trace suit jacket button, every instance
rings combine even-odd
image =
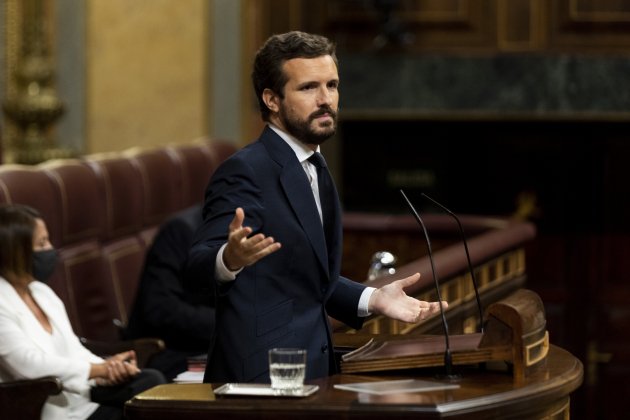
[[[327,353],[328,349],[328,345],[326,344],[325,344],[321,346],[321,349],[322,353]]]

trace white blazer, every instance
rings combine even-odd
[[[89,379],[90,363],[102,363],[103,359],[95,355],[85,348],[73,331],[63,302],[50,287],[40,281],[32,281],[29,286],[33,297],[48,317],[58,338],[54,341],[50,334],[46,332],[35,316],[8,281],[0,276],[0,382],[4,382],[23,379],[31,379],[47,376],[55,376],[62,381],[63,390],[60,394],[49,397],[43,408],[42,419],[60,419],[84,418],[93,412],[98,406],[90,401],[90,389],[91,383]],[[52,344],[61,344],[65,347],[62,352]]]

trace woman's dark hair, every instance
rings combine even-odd
[[[288,80],[282,69],[283,64],[288,60],[296,58],[315,58],[327,55],[331,56],[337,66],[337,60],[334,43],[325,37],[298,31],[293,31],[288,33],[272,35],[258,51],[254,61],[252,79],[261,114],[263,121],[268,121],[270,112],[262,98],[262,94],[265,89],[269,89],[276,93],[280,98],[284,98],[284,87]]]
[[[16,276],[23,276],[31,273],[32,269],[33,247],[33,238],[36,225],[36,219],[41,218],[39,212],[31,207],[23,205],[13,204],[9,205],[0,205],[0,275],[6,278],[8,274],[12,274]]]

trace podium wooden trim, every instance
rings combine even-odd
[[[459,389],[389,395],[370,395],[334,389],[334,385],[360,382],[412,378],[435,380],[432,372],[424,370],[408,371],[404,375],[342,374],[307,382],[319,385],[320,391],[306,398],[235,397],[215,396],[212,390],[222,384],[167,384],[141,394],[128,402],[125,407],[126,418],[130,420],[170,420],[179,418],[189,420],[212,419],[301,419],[357,419],[380,420],[384,418],[421,419],[476,419],[481,418],[510,419],[568,419],[570,414],[570,394],[581,385],[583,377],[583,365],[577,358],[561,348],[551,345],[543,365],[521,380],[517,380],[511,373],[494,369],[463,368]]]
[[[545,361],[549,348],[549,340],[543,303],[538,295],[531,290],[520,289],[509,296],[493,304],[488,308],[484,317],[486,319],[484,333],[478,333],[449,335],[450,351],[454,365],[460,365],[490,362],[506,362],[511,365],[514,377],[520,381]],[[342,356],[341,369],[342,373],[356,373],[445,366],[446,337],[437,335],[425,336],[389,336],[375,336],[362,346]]]
[[[499,218],[461,215],[460,219],[467,234],[471,261],[476,274],[482,306],[485,307],[524,286],[526,279],[526,265],[524,244],[535,237],[536,229],[532,223]],[[475,294],[466,256],[457,225],[449,215],[435,214],[425,214],[423,218],[434,245],[433,260],[439,279],[441,297],[450,303],[445,315],[449,321],[449,327],[453,333],[476,333],[479,320]],[[392,252],[402,251],[392,238],[399,238],[406,244],[403,249],[411,248],[420,253],[426,248],[426,243],[413,216],[346,213],[344,217],[344,247],[351,247],[354,242],[359,249],[376,240],[380,246],[387,248],[383,243],[390,244]],[[433,316],[421,323],[405,323],[379,315],[374,315],[366,319],[361,330],[353,330],[331,318],[335,333],[362,334],[437,334],[442,331],[439,316]],[[426,254],[397,268],[395,274],[383,276],[371,282],[371,286],[380,287],[394,280],[421,272],[421,279],[405,291],[420,300],[433,301],[437,299],[431,259]],[[344,261],[353,260],[353,254],[344,255]],[[351,274],[350,278],[361,278]]]

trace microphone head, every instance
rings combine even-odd
[[[397,259],[393,254],[387,251],[377,251],[372,257],[370,267],[368,271],[368,281],[374,280],[385,275],[395,274],[396,271],[395,266]]]

